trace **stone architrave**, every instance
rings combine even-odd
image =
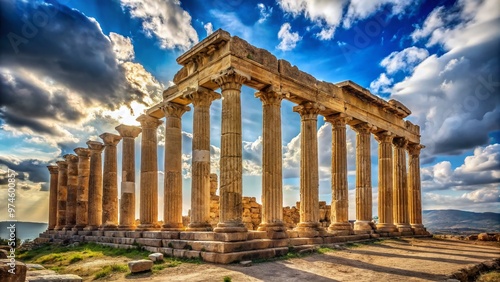
[[[88,224],[88,193],[90,170],[90,157],[91,151],[87,148],[76,148],[74,150],[78,157],[78,176],[76,200],[76,223],[72,231],[76,231],[83,230]]]
[[[57,192],[57,224],[54,230],[62,230],[66,224],[66,217],[67,195],[67,171],[68,165],[66,161],[57,161],[56,163],[58,167],[59,175],[58,173]]]
[[[373,229],[371,222],[372,222],[372,195],[371,172],[371,155],[370,142],[371,132],[376,129],[371,124],[365,123],[360,123],[350,127],[356,132],[356,220],[354,224],[354,233],[371,233]]]
[[[406,159],[406,149],[408,142],[405,138],[397,137],[393,139],[394,160],[393,161],[393,207],[394,221],[399,232],[405,233],[411,233],[411,227],[409,222],[408,195],[407,173],[406,166],[407,166]],[[410,235],[412,234],[405,234]]]
[[[213,231],[221,233],[230,232],[246,232],[247,230],[242,221],[242,145],[241,96],[241,88],[244,82],[250,80],[250,76],[239,71],[233,68],[231,68],[221,72],[221,73],[212,79],[222,90],[221,142],[220,173],[220,213],[219,222]]]
[[[88,140],[86,143],[90,151],[90,165],[89,178],[88,201],[88,225],[83,230],[91,231],[96,230],[100,228],[102,224],[102,197],[103,193],[102,186],[103,182],[102,177],[102,152],[105,146],[101,142]]]
[[[185,112],[191,109],[187,106],[171,102],[161,105],[166,118],[165,125],[165,152],[164,165],[165,169],[164,178],[164,223],[161,230],[168,231],[180,230],[184,229],[182,221],[182,131],[181,133],[182,125],[181,117]]]
[[[117,173],[117,145],[123,137],[110,133],[104,133],[99,136],[102,139],[105,146],[104,152],[103,173],[103,187],[102,210],[102,223],[101,230],[112,230],[117,229],[118,225],[118,187],[117,180],[118,182]]]
[[[68,164],[67,176],[68,174],[67,181],[67,195],[66,218],[66,224],[64,228],[69,231],[75,226],[76,222],[76,214],[77,198],[78,176],[78,157],[72,154],[68,154],[63,156]]]
[[[59,170],[57,165],[51,165],[47,167],[50,173],[49,202],[49,215],[48,230],[54,230],[57,224],[58,202],[58,178]]]
[[[312,237],[320,235],[318,231],[324,231],[320,228],[319,217],[319,182],[318,159],[317,124],[317,117],[319,113],[323,108],[320,104],[311,102],[305,102],[300,105],[293,108],[293,111],[299,113],[301,117],[300,170],[300,222],[296,225],[295,230],[299,232],[299,236],[304,237]]]
[[[338,235],[348,235],[353,232],[348,216],[348,194],[347,171],[347,155],[346,132],[346,123],[353,119],[342,113],[327,116],[325,119],[332,124],[332,178],[331,187],[332,191],[331,214],[331,223],[328,229],[329,232]]]
[[[141,123],[142,130],[141,153],[141,166],[140,189],[140,224],[137,228],[137,230],[154,230],[159,228],[158,219],[158,181],[157,138],[157,127],[163,123],[156,118],[143,114],[136,119]]]
[[[394,136],[395,135],[387,131],[383,131],[375,134],[375,139],[379,142],[378,151],[378,214],[379,218],[377,226],[377,232],[395,232],[397,229],[393,222],[393,166],[392,143]]]
[[[119,211],[120,215],[118,228],[122,230],[133,230],[136,228],[135,217],[135,138],[143,131],[140,127],[121,124],[115,128],[122,138],[122,173],[121,190],[120,207]]]
[[[422,213],[421,190],[420,167],[420,152],[425,146],[418,144],[409,144],[407,148],[409,157],[408,165],[409,165],[408,181],[409,203],[409,221],[414,234],[419,235],[423,235],[427,234],[427,233],[422,222]]]
[[[210,107],[213,101],[220,98],[219,94],[207,89],[201,87],[197,90],[185,96],[192,102],[194,107],[193,120],[192,160],[192,164],[191,173],[192,177],[191,196],[191,206],[190,223],[187,229],[189,231],[207,231],[212,230],[210,223]]]
[[[276,91],[270,86],[254,95],[262,100],[263,110],[263,139],[262,162],[262,221],[258,228],[261,231],[267,231],[270,238],[282,238],[286,237],[286,229],[283,222],[283,218],[282,163],[281,104],[283,98],[282,94]]]

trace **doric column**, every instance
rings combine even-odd
[[[182,125],[181,117],[185,112],[191,109],[187,106],[171,102],[167,102],[161,107],[165,114],[165,154],[164,165],[165,169],[164,176],[164,223],[161,230],[183,230],[182,215],[182,131],[181,133]]]
[[[377,226],[377,230],[381,232],[392,232],[397,231],[396,227],[393,223],[393,211],[392,207],[393,203],[392,199],[393,197],[393,171],[392,140],[395,136],[387,131],[383,131],[375,134],[375,139],[379,142],[378,153],[378,213],[379,218]]]
[[[99,136],[102,139],[105,146],[104,152],[103,181],[102,216],[102,224],[101,228],[104,230],[112,230],[117,228],[118,224],[118,203],[117,170],[117,145],[122,138],[118,135],[110,133],[104,133]]]
[[[65,230],[71,230],[76,223],[76,213],[77,197],[78,175],[78,157],[72,154],[68,154],[63,156],[68,164],[67,176],[68,174],[67,181],[67,194],[66,221]]]
[[[140,224],[136,229],[145,230],[153,230],[159,228],[158,219],[158,173],[157,150],[157,128],[163,122],[155,118],[145,114],[143,114],[136,119],[141,123],[142,130],[141,153],[141,167],[140,190]]]
[[[56,164],[57,164],[59,173],[58,172],[57,193],[57,224],[54,230],[62,230],[66,224],[66,217],[67,195],[67,171],[68,165],[66,161],[57,161]]]
[[[134,126],[130,126],[121,124],[115,128],[123,139],[122,146],[122,175],[121,188],[120,209],[119,229],[128,230],[132,230],[136,228],[135,219],[135,139],[142,131],[140,127]]]
[[[352,119],[341,112],[327,117],[325,119],[332,124],[332,164],[331,168],[332,172],[332,177],[331,186],[332,192],[331,215],[331,223],[328,229],[331,233],[338,235],[348,235],[351,233],[352,229],[348,216],[348,186],[347,179],[347,156],[346,133],[346,123]]]
[[[418,235],[426,234],[426,231],[422,223],[422,213],[421,190],[420,167],[420,152],[425,146],[418,144],[409,144],[407,148],[409,157],[408,189],[409,195],[409,216],[411,227],[414,233]]]
[[[261,99],[263,107],[263,127],[262,131],[263,137],[262,164],[262,221],[257,230],[268,231],[269,237],[273,238],[284,237],[286,229],[284,225],[283,220],[282,162],[282,146],[281,123],[281,107],[282,95],[271,88],[268,88],[256,93],[255,96]],[[275,233],[278,232],[283,234]]]
[[[185,97],[190,99],[194,107],[193,120],[192,160],[191,173],[192,177],[191,194],[191,213],[190,223],[187,230],[192,231],[204,231],[211,230],[210,219],[210,107],[213,100],[220,98],[220,95],[208,89],[200,88]]]
[[[76,224],[73,229],[73,231],[83,230],[88,224],[88,189],[89,185],[90,165],[90,149],[86,148],[76,148],[74,150],[78,157],[78,174],[77,191],[76,198],[77,202],[76,211]]]
[[[231,68],[221,72],[218,76],[213,78],[213,81],[219,85],[222,91],[221,141],[220,172],[220,214],[218,226],[213,230],[216,232],[246,232],[247,229],[242,222],[242,138],[241,115],[241,101],[240,97],[242,84],[251,77],[232,68]]]
[[[48,230],[54,230],[57,224],[58,202],[58,172],[59,174],[58,166],[54,165],[47,166],[47,167],[50,173],[49,204],[49,213]]]
[[[103,183],[102,176],[102,153],[104,146],[101,142],[95,141],[89,141],[85,144],[87,144],[90,151],[90,167],[89,178],[88,201],[88,225],[83,229],[88,231],[97,230],[102,224],[102,198],[103,192],[102,187]]]
[[[317,236],[320,229],[319,220],[319,186],[318,163],[317,125],[317,118],[318,114],[323,107],[319,104],[311,102],[305,102],[300,105],[293,108],[293,111],[299,113],[301,117],[300,166],[300,221],[295,228],[299,232],[299,236],[304,237],[312,237]]]
[[[354,229],[355,233],[370,233],[372,230],[371,220],[372,222],[372,195],[371,172],[371,158],[370,139],[371,133],[375,128],[371,125],[367,123],[360,123],[351,127],[356,133],[356,220],[354,224]]]
[[[411,232],[411,227],[409,223],[408,204],[408,194],[406,162],[406,149],[408,142],[405,138],[399,137],[394,137],[393,142],[394,157],[393,160],[393,206],[394,222],[399,232]]]

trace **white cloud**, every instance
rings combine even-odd
[[[198,42],[198,36],[191,24],[191,15],[182,8],[179,1],[171,0],[121,0],[121,5],[129,9],[131,16],[142,20],[142,26],[145,33],[149,36],[155,36],[160,42],[161,48],[170,49],[176,48],[187,49]]]
[[[445,195],[431,192],[423,193],[422,198],[423,209],[427,210],[442,209],[452,209],[465,210],[479,212],[500,212],[499,204],[500,198],[500,189],[497,187],[484,187],[471,192],[464,193],[460,195]]]
[[[260,17],[259,18],[258,23],[262,23],[266,21],[271,15],[273,11],[273,7],[269,6],[270,7],[265,6],[263,3],[259,3],[258,2],[257,7],[259,10]]]
[[[386,6],[391,6],[390,15],[399,15],[404,14],[405,10],[409,7],[413,5],[418,5],[418,1],[408,0],[373,0],[369,1],[359,0],[351,0],[347,9],[343,22],[344,27],[348,28],[357,21],[365,19],[383,9],[383,8],[390,9]]]
[[[281,27],[278,33],[278,37],[281,41],[277,47],[279,49],[283,51],[288,51],[294,49],[296,46],[297,42],[301,40],[302,38],[303,37],[299,36],[298,32],[291,32],[291,25],[288,23],[284,23]]]
[[[207,33],[207,36],[211,35],[213,32],[213,26],[211,22],[207,22],[209,23],[204,24],[204,26],[203,26]]]
[[[422,26],[423,27],[417,27],[411,34],[413,41],[416,42],[421,39],[430,36],[434,32],[442,32],[441,28],[443,27],[444,23],[444,17],[446,16],[445,12],[445,8],[443,6],[439,6],[432,11],[427,17]]]
[[[134,48],[133,46],[130,38],[122,36],[122,35],[112,32],[109,35],[110,39],[112,43],[113,49],[118,60],[123,61],[131,61],[134,59],[135,55]]]
[[[401,51],[397,51],[393,52],[388,56],[381,61],[380,65],[386,68],[388,74],[393,74],[399,71],[408,71],[412,69],[430,55],[426,49],[419,48],[412,46]]]
[[[382,73],[377,79],[371,82],[370,87],[371,91],[374,93],[385,93],[390,91],[389,86],[393,83],[393,79],[392,78],[388,78],[386,74],[384,73]]]

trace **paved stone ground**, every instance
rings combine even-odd
[[[142,274],[141,276],[127,277],[125,281],[222,281],[225,276],[231,277],[233,282],[246,281],[308,281],[312,282],[329,281],[445,281],[448,276],[462,268],[500,257],[500,243],[496,242],[483,243],[479,242],[448,240],[439,240],[428,238],[422,239],[387,240],[379,244],[375,244],[323,254],[316,254],[301,258],[273,262],[255,263],[251,266],[203,264],[199,265],[185,264],[175,268],[167,268],[156,274]]]

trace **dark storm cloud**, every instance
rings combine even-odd
[[[75,10],[53,1],[44,2],[40,1],[20,1],[9,0],[0,2],[1,23],[0,28],[0,85],[2,92],[0,99],[0,117],[13,126],[26,126],[38,132],[54,133],[53,129],[36,121],[37,117],[61,121],[78,121],[83,117],[85,108],[96,105],[110,109],[114,109],[135,99],[140,101],[148,94],[132,88],[125,76],[125,70],[116,59],[111,41],[102,32],[98,23]],[[73,107],[69,102],[71,95],[77,95],[83,100],[83,104]]]
[[[33,159],[29,159],[21,161],[22,162],[16,163],[11,161],[0,157],[0,165],[6,165],[9,169],[14,170],[18,174],[15,179],[22,181],[28,180],[35,183],[40,182],[47,182],[49,179],[49,173],[47,168],[48,162]],[[5,184],[5,179],[0,179],[0,184]],[[24,173],[28,173],[30,175],[27,177],[25,177]]]

